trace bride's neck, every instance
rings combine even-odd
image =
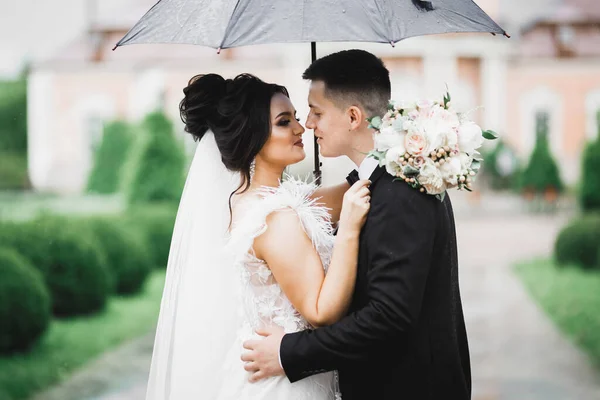
[[[274,187],[278,187],[280,184],[280,180],[285,169],[276,166],[270,165],[262,165],[257,162],[255,167],[255,171],[251,181],[250,189],[254,189],[259,188],[263,186]]]

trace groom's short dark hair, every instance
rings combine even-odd
[[[369,116],[382,115],[386,112],[391,95],[391,85],[388,70],[380,59],[371,53],[362,50],[355,49],[337,52],[316,60],[303,72],[303,79],[325,82],[325,95],[339,107],[343,108],[358,104],[362,106]]]

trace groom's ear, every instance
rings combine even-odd
[[[349,118],[350,124],[350,129],[353,130],[359,129],[365,119],[364,114],[361,108],[353,105],[348,108],[347,113]]]

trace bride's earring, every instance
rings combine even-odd
[[[253,160],[250,165],[250,178],[252,179],[255,173],[255,170],[256,162],[257,161]]]

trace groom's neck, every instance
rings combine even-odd
[[[346,154],[355,165],[360,166],[360,165],[366,157],[369,152],[374,149],[374,145],[373,136],[372,130],[368,129],[361,130],[363,131],[350,132],[353,136],[353,140],[351,144],[349,153]]]

